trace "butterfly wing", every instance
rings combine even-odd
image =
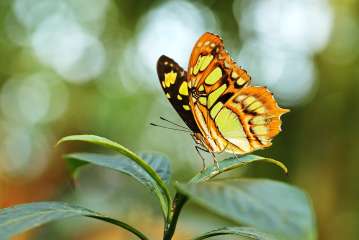
[[[162,55],[158,60],[157,65],[157,73],[163,90],[166,96],[172,105],[189,128],[194,132],[200,132],[195,121],[189,105],[189,95],[187,81],[187,74],[175,61],[170,58],[166,56]]]
[[[222,39],[217,35],[207,32],[200,37],[193,48],[188,67],[190,87],[194,87],[197,89],[204,87],[205,92],[209,93],[226,83],[227,88],[224,93],[234,93],[239,89],[249,84],[250,82],[250,77],[245,70],[238,66],[236,64],[225,49]]]
[[[252,86],[243,88],[222,106],[217,108],[215,113],[212,113],[213,117],[213,122],[216,127],[212,129],[218,132],[228,143],[226,151],[242,154],[254,151],[255,150],[271,146],[271,141],[281,130],[281,115],[289,111],[279,107],[270,91],[264,87],[257,87]]]
[[[262,148],[270,146],[272,138],[280,132],[280,116],[288,110],[279,108],[271,93],[266,88],[249,86],[250,78],[244,69],[239,68],[224,49],[223,42],[219,36],[210,33],[206,33],[199,38],[193,49],[188,69],[189,73],[188,84],[194,94],[190,94],[189,101],[194,117],[203,137],[202,141],[210,151],[217,152],[225,151],[234,153],[243,154]]]

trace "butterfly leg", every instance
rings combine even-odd
[[[238,160],[240,155],[237,154],[233,152],[232,153],[235,159],[236,158]],[[225,147],[220,153],[222,153],[226,151],[226,150],[229,145],[229,143],[227,143]]]
[[[238,160],[240,155],[238,155],[234,153],[232,153],[235,159]]]
[[[201,155],[199,150],[201,150],[205,152],[207,152],[209,151],[205,149],[198,146],[195,146],[195,148],[202,161],[203,164],[201,172],[204,171],[205,167],[206,167],[205,162],[205,160],[203,156]]]
[[[212,152],[210,152],[212,156],[214,163],[216,166],[217,170],[219,170],[220,169],[219,164],[214,153]]]
[[[214,152],[211,151],[207,149],[199,148],[202,150],[206,152],[211,154],[215,165],[216,165],[216,167],[219,171],[219,165],[214,153]],[[202,139],[200,140],[203,146],[207,145],[203,142],[203,141]]]

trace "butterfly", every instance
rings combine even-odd
[[[157,71],[161,86],[167,98],[191,131],[195,142],[200,145],[202,150],[212,153],[228,152],[242,155],[253,151],[271,146],[271,141],[281,130],[281,115],[289,111],[279,107],[271,92],[265,87],[250,85],[251,78],[244,69],[236,65],[224,47],[222,39],[217,35],[207,32],[202,35],[194,45],[189,61],[187,72],[169,57],[162,55],[157,61]]]

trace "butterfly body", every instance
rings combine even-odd
[[[272,138],[280,132],[281,121],[280,116],[289,110],[279,108],[270,91],[264,87],[250,86],[250,77],[245,70],[237,66],[225,50],[222,39],[218,36],[211,33],[205,33],[197,41],[192,51],[187,72],[182,69],[176,62],[165,56],[161,56],[158,61],[157,70],[162,87],[168,99],[187,125],[192,130],[195,141],[211,153],[218,152],[229,152],[237,154],[244,154],[252,151],[270,146]]]

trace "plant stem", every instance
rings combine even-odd
[[[187,196],[177,192],[175,195],[173,202],[172,209],[172,213],[170,221],[168,226],[166,226],[163,240],[171,240],[174,234],[179,216],[182,209],[184,205],[187,201],[188,200]]]

